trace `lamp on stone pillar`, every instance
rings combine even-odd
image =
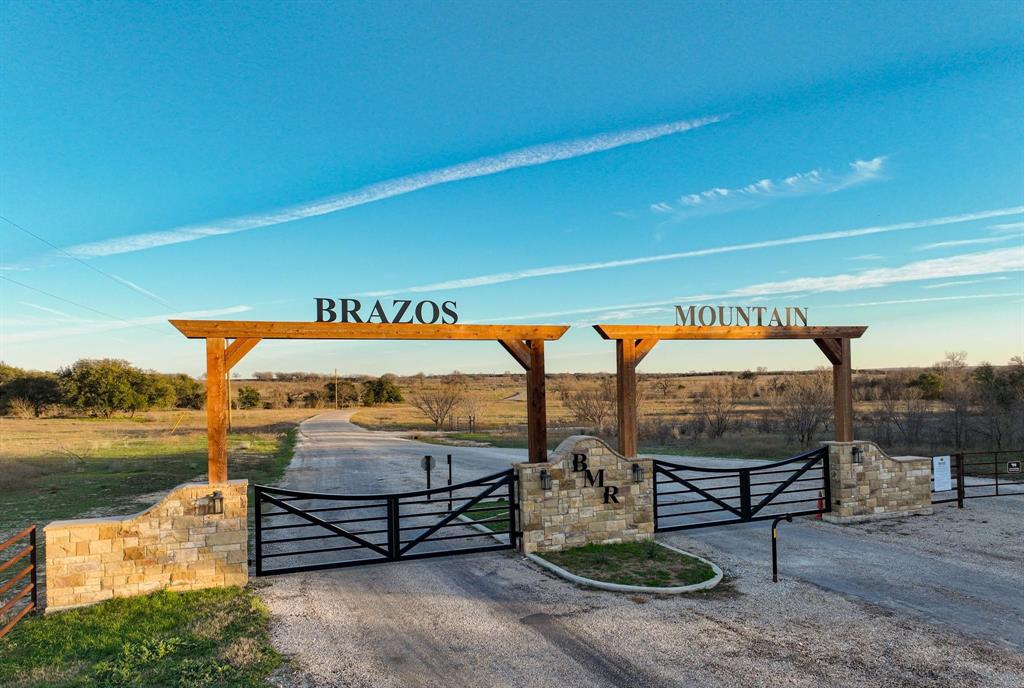
[[[859,464],[863,463],[863,452],[862,448],[858,445],[854,445],[852,448],[852,463]]]
[[[542,469],[539,476],[540,482],[543,490],[548,491],[552,489],[552,481],[550,473],[546,469]]]
[[[644,478],[644,471],[642,466],[638,463],[632,463],[632,479],[634,483],[641,483]]]

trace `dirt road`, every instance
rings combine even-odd
[[[838,594],[820,587],[865,556],[877,567],[869,543],[882,544],[885,558],[902,551],[925,568],[945,560],[939,554],[900,545],[901,536],[854,528],[838,542],[828,542],[829,533],[848,530],[813,523],[791,525],[784,535],[786,581],[771,585],[765,559],[753,543],[767,539],[730,527],[720,542],[708,530],[697,539],[676,535],[670,541],[708,555],[724,567],[731,581],[717,592],[691,597],[626,596],[579,589],[550,576],[512,552],[488,553],[272,577],[262,592],[272,612],[275,643],[295,658],[296,672],[280,676],[282,684],[316,686],[942,686],[1019,686],[1024,678],[1019,629],[987,625],[982,618],[968,626],[986,641],[966,637],[929,618],[935,610],[920,608],[920,598],[955,610],[961,598],[942,597],[941,570],[922,584],[911,602],[907,594],[915,585],[895,586],[887,609],[860,601],[857,587]],[[373,492],[423,488],[418,460],[425,453],[444,454],[448,449],[364,431],[347,422],[347,414],[331,412],[302,424],[302,441],[282,484],[303,490]],[[524,453],[514,450],[457,448],[456,481],[502,469]],[[1014,601],[990,609],[993,618],[1017,613]],[[794,579],[832,570],[818,585]],[[835,551],[852,543],[851,559],[837,563]],[[989,598],[979,594],[966,604],[978,608]],[[1009,635],[1007,650],[996,646]],[[961,575],[983,572],[979,565]],[[886,597],[872,587],[870,597]]]

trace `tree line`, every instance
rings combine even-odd
[[[55,372],[25,370],[0,362],[0,414],[23,416],[40,416],[57,407],[88,414],[109,417],[118,412],[133,413],[158,408],[202,408],[205,400],[205,386],[186,374],[168,374],[142,370],[121,359],[82,359]]]

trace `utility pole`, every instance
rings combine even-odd
[[[338,384],[338,376],[337,367],[334,370],[334,397],[335,409],[337,410],[339,407],[338,401],[339,397]]]

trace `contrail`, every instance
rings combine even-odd
[[[492,175],[513,169],[540,165],[592,154],[680,133],[721,121],[725,116],[711,116],[698,119],[679,121],[565,141],[535,145],[446,167],[387,180],[334,196],[267,213],[254,214],[203,225],[185,226],[169,230],[131,235],[67,247],[66,251],[76,257],[87,258],[119,254],[276,225],[305,218],[323,215],[430,187],[472,178]]]
[[[377,297],[408,293],[428,292],[476,287],[547,276],[631,266],[719,254],[855,237],[954,224],[992,218],[1024,214],[1024,205],[928,219],[802,235],[785,238],[632,258],[608,261],[558,265],[483,275],[404,288],[369,292],[364,295]]]

